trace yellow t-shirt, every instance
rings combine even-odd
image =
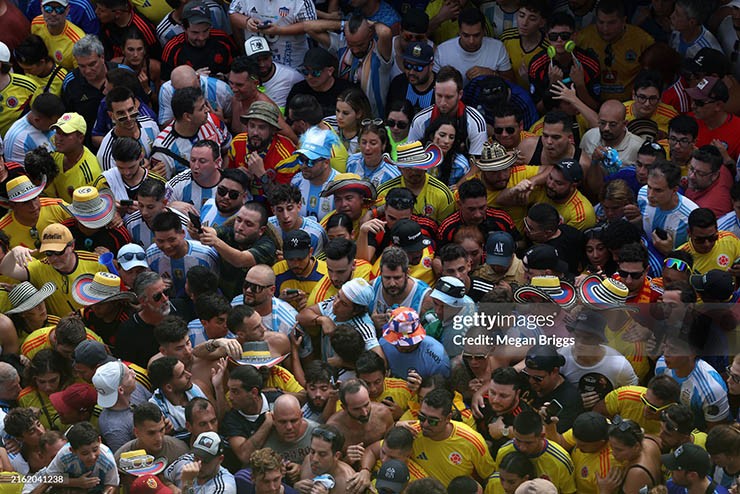
[[[495,471],[489,478],[485,488],[484,494],[506,494],[501,483],[500,475],[499,471]]]
[[[544,451],[535,457],[530,457],[538,476],[551,481],[557,487],[559,494],[570,494],[576,492],[574,476],[574,464],[568,452],[559,445],[553,442],[545,440],[546,444]],[[516,450],[513,441],[507,441],[498,451],[496,459],[496,464],[500,464],[501,461],[507,454]]]
[[[448,186],[436,178],[426,173],[425,178],[426,181],[422,189],[421,193],[417,196],[414,208],[414,214],[431,218],[441,224],[444,219],[455,211],[455,202],[451,191]],[[375,205],[380,205],[385,203],[385,197],[391,189],[401,187],[406,187],[405,181],[402,175],[389,180],[378,187],[377,193],[378,199]]]
[[[55,151],[52,155],[54,160],[59,170],[59,174],[55,177],[54,181],[48,184],[45,190],[45,195],[62,199],[68,203],[72,202],[74,190],[80,187],[88,185],[92,186],[97,178],[103,173],[95,155],[85,146],[84,151],[79,161],[72,166],[69,170],[65,171],[63,166],[64,154]]]
[[[47,259],[31,261],[27,267],[29,281],[38,289],[46,282],[51,281],[56,284],[56,290],[46,301],[47,311],[51,314],[63,317],[81,308],[80,304],[75,301],[72,295],[72,286],[74,282],[80,275],[108,271],[107,267],[98,262],[98,255],[82,251],[75,251],[78,258],[76,267],[70,274],[61,274],[49,264]]]
[[[661,430],[661,422],[658,420],[649,420],[644,417],[643,411],[645,406],[642,402],[641,395],[647,388],[640,386],[623,386],[614,390],[607,394],[604,400],[609,417],[619,414],[622,418],[634,421],[640,425],[644,430],[646,434],[658,434]]]
[[[476,422],[471,409],[467,408],[467,406],[464,402],[462,396],[459,392],[454,391],[453,405],[460,414],[461,418],[460,422],[465,424],[474,429],[476,429]],[[421,405],[418,399],[418,395],[414,393],[408,402],[408,408],[404,413],[399,420],[404,421],[411,421],[418,420],[418,414]]]
[[[611,448],[607,443],[606,447],[596,453],[585,453],[578,448],[573,449],[571,455],[575,469],[575,481],[578,494],[599,494],[596,478],[596,473],[602,477],[606,477],[612,467],[616,467],[616,461],[612,453]]]
[[[20,407],[35,407],[42,411],[39,416],[39,421],[43,424],[47,431],[52,430],[64,431],[59,415],[46,394],[40,391],[34,386],[29,386],[22,389],[18,398],[18,403]]]
[[[280,292],[285,289],[298,289],[308,294],[312,292],[323,276],[327,276],[327,269],[325,261],[316,259],[313,268],[309,274],[303,278],[296,278],[295,274],[288,267],[287,261],[283,260],[275,264],[273,268],[276,278],[276,292]]]
[[[578,33],[578,46],[584,50],[593,49],[600,61],[601,71],[601,100],[616,99],[622,101],[628,101],[632,96],[633,83],[637,74],[641,69],[639,58],[644,51],[655,43],[654,38],[639,27],[627,24],[623,36],[614,43],[609,44],[600,37],[594,24],[590,24]],[[607,55],[607,46],[611,47]]]
[[[558,212],[562,218],[564,223],[577,229],[582,231],[595,225],[596,221],[595,211],[591,202],[577,189],[565,203],[556,203],[547,196],[544,186],[540,186],[535,188],[529,197],[530,204],[541,202],[551,204]]]
[[[299,393],[305,390],[297,381],[292,373],[283,367],[279,366],[273,366],[270,370],[269,376],[265,384],[265,388],[276,388],[289,393]]]
[[[49,55],[53,61],[69,71],[71,71],[77,68],[77,62],[73,55],[72,50],[75,43],[86,35],[83,30],[68,20],[62,32],[57,35],[52,35],[48,30],[42,15],[38,15],[32,20],[31,27],[31,33],[40,36],[44,41],[49,51]]]
[[[713,269],[725,271],[732,265],[734,260],[740,257],[740,240],[732,233],[728,231],[718,231],[718,239],[710,252],[706,254],[700,254],[696,252],[690,240],[679,247],[678,249],[691,253],[694,260],[693,270],[697,273],[703,274]]]
[[[457,19],[453,20],[446,20],[433,32],[431,38],[435,45],[439,45],[443,42],[456,37],[459,35],[459,25]],[[445,0],[431,0],[428,4],[425,10],[430,20],[440,12]],[[492,36],[494,32],[493,28],[487,18],[484,35],[488,36]],[[470,7],[478,9],[473,2],[466,2],[461,9]]]
[[[450,436],[443,441],[434,441],[424,436],[418,423],[413,427],[418,431],[413,444],[413,457],[429,475],[440,480],[445,487],[457,476],[470,476],[475,472],[479,478],[488,478],[495,469],[495,464],[490,454],[489,449],[482,436],[472,428],[460,422],[451,421],[453,431]]]
[[[623,337],[624,333],[629,327],[632,322],[631,317],[625,326],[616,330],[609,327],[604,331],[608,341],[608,345],[615,349],[629,361],[639,379],[642,381],[650,370],[650,364],[646,350],[645,343],[641,341],[635,342],[626,341]]]
[[[499,39],[503,43],[510,58],[512,67],[514,74],[516,83],[525,88],[529,88],[528,70],[531,62],[535,55],[548,48],[549,44],[546,37],[542,36],[541,42],[531,51],[525,52],[521,44],[521,38],[518,29],[516,27],[504,30]],[[520,67],[524,66],[523,77],[521,74]]]
[[[49,336],[52,330],[56,329],[56,325],[54,326],[49,326],[33,331],[25,340],[21,348],[21,353],[30,360],[40,351],[46,349],[53,349],[52,343]],[[103,343],[102,339],[97,334],[91,330],[86,328],[86,339],[96,341]]]
[[[63,82],[68,73],[68,70],[62,67],[55,67],[49,75],[43,78],[32,75],[26,76],[29,78],[38,86],[37,94],[43,94],[43,91],[49,81],[50,78],[53,78],[47,92],[55,95],[61,97],[62,93]]]
[[[423,281],[432,287],[437,279],[432,269],[432,262],[434,258],[434,254],[429,247],[425,247],[422,254],[422,257],[419,263],[414,265],[410,265],[408,274],[412,277]],[[373,278],[379,276],[380,272],[380,265],[381,257],[379,256],[374,265],[372,271]]]
[[[10,72],[10,84],[0,91],[0,136],[5,136],[11,125],[29,111],[34,94],[37,92],[37,85],[33,80],[23,75],[17,74]]]
[[[34,235],[29,227],[21,224],[16,220],[12,210],[7,213],[0,221],[0,230],[4,231],[10,238],[10,247],[13,248],[20,245],[32,249],[37,249],[40,245],[40,238],[45,228],[51,224],[56,223],[60,223],[72,216],[62,207],[63,202],[59,199],[47,198],[40,198],[40,211]],[[40,259],[45,257],[39,252],[35,252],[34,256]]]
[[[590,125],[584,116],[580,112],[575,116],[579,129],[579,138],[582,138],[585,133],[590,129]],[[544,126],[544,116],[536,121],[529,130],[532,135],[541,136],[543,132]]]
[[[317,303],[328,299],[334,296],[338,293],[338,289],[333,285],[328,275],[325,275],[317,284],[308,297],[307,306],[311,306]],[[370,282],[372,265],[365,260],[357,258],[359,259],[355,259],[355,267],[352,278],[362,278]]]
[[[160,23],[162,19],[172,11],[172,7],[164,0],[132,0],[131,3],[137,12],[147,18],[156,26]]]
[[[658,125],[658,129],[667,135],[668,131],[668,125],[671,119],[678,116],[678,112],[671,106],[661,102],[659,103],[656,111],[650,119]],[[633,108],[634,100],[624,102],[626,110],[626,119],[628,122],[633,120],[636,118],[633,113]]]

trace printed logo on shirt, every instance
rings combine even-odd
[[[725,254],[720,254],[717,258],[716,262],[719,266],[723,267],[727,267],[729,265],[730,261],[729,257]]]
[[[589,471],[587,467],[585,465],[581,470],[580,474],[582,478],[587,478],[589,474]]]
[[[57,62],[61,62],[63,59],[63,55],[61,51],[62,50],[56,50],[54,54],[54,57]]]
[[[434,213],[434,208],[432,205],[428,204],[424,206],[424,215],[429,216],[431,217]]]
[[[19,102],[17,98],[14,96],[12,96],[7,99],[6,103],[9,108],[13,108],[17,107]]]
[[[449,454],[448,459],[450,462],[456,465],[460,465],[461,464],[463,459],[462,455],[458,452],[453,452]]]
[[[627,50],[626,55],[625,53],[625,58],[627,62],[633,62],[637,60],[637,53],[633,50]]]
[[[280,17],[286,17],[288,16],[290,11],[289,9],[285,7],[281,7],[278,12]]]

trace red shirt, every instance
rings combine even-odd
[[[722,125],[715,129],[710,130],[702,120],[696,119],[699,129],[696,145],[697,148],[706,145],[711,144],[713,139],[717,139],[725,145],[728,150],[730,156],[733,160],[737,160],[740,155],[740,139],[737,138],[740,134],[740,118],[728,113],[727,119]]]
[[[699,207],[711,209],[718,218],[733,209],[733,203],[730,193],[730,189],[734,183],[732,175],[727,166],[721,166],[719,176],[711,186],[703,190],[695,190],[688,188],[685,191],[684,195],[696,203]]]
[[[290,183],[291,179],[300,170],[300,165],[297,160],[292,154],[295,150],[294,144],[286,137],[275,133],[273,139],[265,153],[260,153],[263,160],[267,176],[273,182],[284,184]],[[248,150],[248,136],[246,132],[237,135],[233,138],[229,154],[229,168],[235,168],[246,167],[246,158],[251,151]],[[253,180],[251,191],[254,196],[265,195],[259,180]]]

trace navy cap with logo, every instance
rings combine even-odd
[[[410,62],[422,65],[428,65],[433,62],[434,54],[434,49],[426,43],[415,42],[409,44],[403,54],[403,59]]]
[[[376,484],[376,489],[380,492],[391,492],[395,494],[399,494],[404,489],[410,478],[408,467],[402,461],[391,459],[383,463],[377,475]]]
[[[661,455],[661,461],[669,471],[680,470],[688,472],[696,472],[701,479],[711,472],[711,460],[708,452],[700,446],[690,443],[686,443],[676,448],[672,453]]]
[[[304,259],[309,255],[311,247],[311,239],[308,233],[302,230],[293,230],[295,231],[288,232],[284,238],[283,247],[283,255],[285,259]]]
[[[575,160],[571,159],[563,159],[554,166],[562,172],[565,179],[573,183],[580,182],[583,178],[583,170],[579,162]]]
[[[486,251],[486,263],[490,265],[509,267],[513,258],[515,247],[514,239],[510,233],[501,231],[496,231],[489,234],[485,247]]]
[[[557,352],[557,348],[553,345],[537,345],[530,348],[526,354],[525,363],[526,368],[534,370],[538,370],[550,372],[555,369],[565,365],[565,358]]]
[[[400,219],[393,227],[390,232],[392,243],[409,252],[414,252],[421,251],[431,243],[430,240],[423,236],[420,225],[409,219]]]

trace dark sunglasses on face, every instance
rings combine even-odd
[[[626,279],[630,277],[634,280],[636,280],[643,276],[644,272],[645,271],[633,272],[619,269],[618,272],[620,276],[620,278],[625,279]]]
[[[404,64],[404,68],[407,70],[412,70],[416,72],[422,72],[429,65],[423,65],[413,64],[406,62]]]
[[[126,253],[119,255],[118,260],[120,261],[122,260],[127,262],[133,260],[134,258],[140,261],[143,261],[146,257],[146,256],[145,252],[128,252],[130,253]]]
[[[440,418],[429,417],[420,412],[418,414],[418,419],[421,425],[425,422],[427,422],[431,427],[435,427],[441,422]]]
[[[152,298],[155,302],[159,302],[164,298],[165,294],[164,290],[153,295]]]
[[[477,355],[465,353],[463,353],[462,356],[463,359],[468,361],[472,360],[477,361],[482,361],[486,359],[487,359],[488,355]]]
[[[42,253],[48,257],[57,256],[62,256],[65,252],[67,247],[74,244],[69,244],[61,251],[44,251],[46,252]]]
[[[222,186],[217,187],[217,192],[219,196],[224,197],[228,195],[229,199],[234,200],[235,200],[239,197],[240,193],[239,191],[228,189],[229,188]]]
[[[125,115],[116,117],[116,120],[121,123],[131,120],[136,120],[139,116],[139,112],[137,111],[133,111],[135,112],[128,113]]]
[[[517,129],[514,127],[495,127],[494,130],[495,134],[500,135],[504,133],[504,132],[509,135],[515,134]]]
[[[727,366],[726,368],[726,372],[728,376],[732,379],[732,381],[736,383],[740,383],[740,375],[736,374],[734,374],[731,370],[731,366]]]
[[[316,159],[312,160],[305,156],[301,156],[298,160],[301,166],[305,166],[309,168],[313,168],[315,166],[320,162],[323,161],[323,158]]]
[[[523,370],[522,373],[527,379],[532,380],[538,383],[540,383],[544,380],[544,376],[538,376],[530,374]]]
[[[393,128],[393,127],[397,128],[401,130],[405,130],[409,126],[409,122],[397,120],[389,119],[386,122],[388,127]]]
[[[61,15],[65,13],[67,7],[61,6],[44,5],[43,9],[45,13],[56,13],[57,15]]]
[[[551,32],[549,33],[548,34],[548,40],[552,42],[554,42],[558,40],[558,38],[562,39],[563,41],[567,41],[571,39],[572,33],[570,32]]]
[[[254,293],[260,293],[265,289],[273,285],[266,285],[268,286],[261,285],[247,281],[245,280],[243,284],[243,289],[252,291]]]
[[[706,100],[693,100],[693,101],[697,108],[698,107],[702,107],[710,103],[716,102],[718,100],[708,99]]]
[[[309,75],[316,78],[320,77],[323,71],[323,68],[321,69],[316,68],[312,69],[306,67],[298,69],[300,70],[298,71],[305,77]]]

